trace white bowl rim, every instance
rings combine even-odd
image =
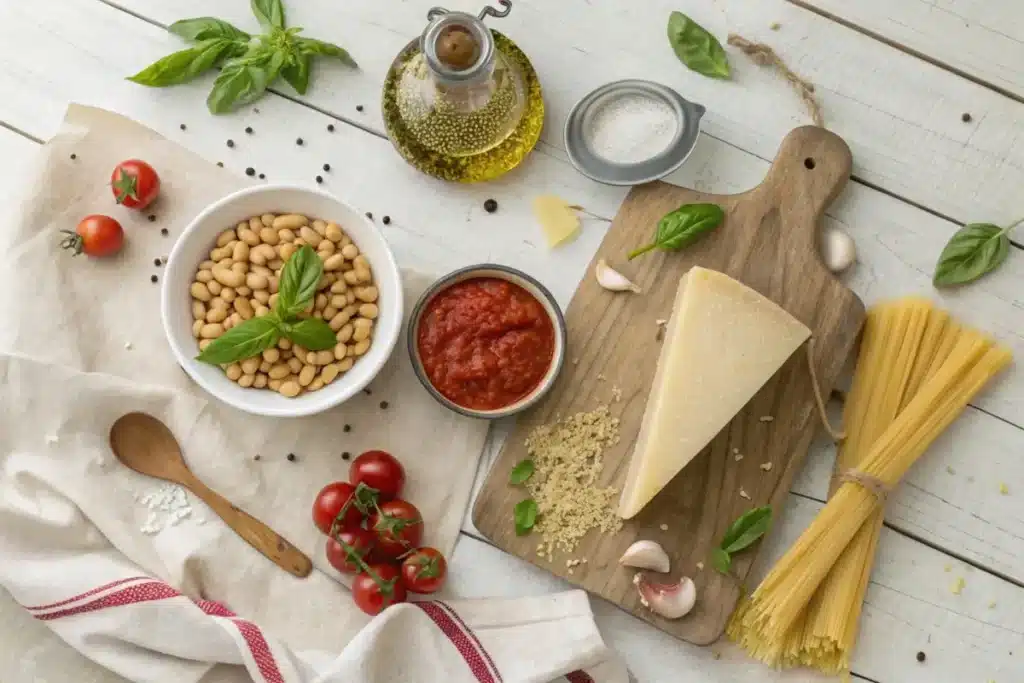
[[[401,272],[390,246],[378,227],[353,205],[323,190],[290,183],[272,183],[246,187],[230,193],[210,204],[192,219],[176,239],[165,264],[169,266],[175,263],[191,234],[212,214],[223,207],[246,197],[276,191],[296,192],[309,194],[345,207],[379,235],[386,261],[384,264],[374,264],[375,271],[383,265],[388,277],[394,277],[397,284],[395,295],[395,310],[389,311],[389,315],[397,315],[398,319],[390,339],[381,339],[386,348],[377,367],[373,368],[365,378],[350,385],[332,395],[330,386],[341,388],[343,384],[329,385],[317,393],[321,401],[306,403],[295,401],[291,406],[273,407],[258,407],[222,393],[200,374],[194,371],[196,360],[185,352],[172,333],[171,309],[173,293],[166,277],[161,292],[161,318],[166,339],[178,363],[190,378],[214,398],[241,411],[256,415],[285,418],[310,416],[324,412],[341,404],[356,395],[373,381],[392,356],[402,332],[404,315],[404,292]]]

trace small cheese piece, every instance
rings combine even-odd
[[[775,303],[727,275],[695,266],[681,279],[636,446],[631,461],[618,512],[625,520],[633,517],[727,425],[809,337],[810,330]]]
[[[543,230],[549,248],[554,248],[565,242],[570,241],[577,235],[580,225],[580,219],[578,213],[565,200],[553,195],[542,195],[534,199],[533,210]]]

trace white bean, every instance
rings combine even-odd
[[[237,240],[237,235],[235,229],[228,229],[219,234],[216,241],[217,247],[223,247],[233,240]]]
[[[309,221],[307,217],[299,214],[285,214],[277,217],[273,219],[272,225],[275,229],[280,230],[285,228],[295,230],[307,225]]]
[[[206,284],[199,282],[194,282],[190,287],[190,292],[192,297],[202,302],[209,302],[213,297]]]
[[[223,289],[223,285],[219,282],[215,280],[206,283],[207,287],[211,294],[215,296],[219,296]]]
[[[333,363],[326,366],[321,370],[319,377],[325,385],[329,384],[335,380],[339,374],[339,370],[336,364]]]
[[[334,243],[337,243],[341,241],[343,233],[338,225],[332,222],[327,223],[324,235],[329,240]]]
[[[213,275],[211,270],[204,269],[198,271],[196,275],[196,281],[204,283],[207,283],[213,280]]]
[[[279,243],[280,239],[278,231],[269,227],[265,227],[260,230],[259,235],[263,243],[273,246],[277,245]]]
[[[262,225],[267,226],[272,226],[277,217],[275,214],[269,213],[261,214],[260,218]]]
[[[370,347],[371,341],[369,338],[364,340],[356,343],[355,347],[353,351],[353,355],[360,356],[366,353]]]
[[[233,381],[237,381],[241,377],[243,373],[241,368],[238,363],[233,363],[226,368],[225,373],[229,379]]]
[[[244,374],[255,374],[259,369],[261,361],[260,356],[255,356],[243,360],[240,364],[242,370]]]
[[[244,388],[248,388],[253,386],[255,381],[255,375],[251,374],[243,374],[238,380],[238,385]]]
[[[297,396],[301,390],[299,383],[295,381],[288,381],[281,384],[278,389],[279,393],[286,397],[292,398]]]
[[[224,326],[220,323],[208,323],[203,325],[200,331],[200,336],[204,339],[214,339],[220,336],[224,333]]]
[[[215,323],[223,322],[228,316],[227,310],[220,308],[211,308],[206,314],[205,318],[206,322]]]
[[[346,258],[341,254],[333,254],[326,259],[323,266],[325,271],[335,271],[340,270]]]
[[[233,305],[235,309],[244,321],[250,319],[254,316],[254,311],[248,299],[243,297],[239,297],[234,300]]]
[[[245,275],[234,271],[217,267],[213,270],[213,274],[216,281],[227,287],[235,287],[242,286],[246,281]]]
[[[352,260],[356,258],[360,253],[358,247],[354,244],[348,244],[341,248],[341,254],[348,260]]]
[[[378,305],[371,303],[364,303],[359,306],[358,312],[363,318],[374,319],[378,316],[379,312]]]
[[[316,366],[307,365],[302,368],[299,374],[299,384],[304,387],[307,387],[312,381],[316,375]]]
[[[268,373],[270,379],[282,379],[292,373],[290,366],[284,363],[279,363],[271,367]]]
[[[192,302],[192,312],[194,320],[201,320],[205,318],[206,310],[205,304],[202,301],[194,300]]]

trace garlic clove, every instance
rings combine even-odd
[[[670,559],[660,544],[655,541],[647,540],[640,540],[632,544],[623,554],[619,561],[622,565],[635,568],[646,569],[663,573],[670,572]]]
[[[653,612],[667,619],[678,619],[689,613],[693,608],[696,602],[696,588],[694,582],[689,577],[683,577],[676,583],[663,584],[651,582],[643,572],[638,572],[634,577],[633,582],[637,587],[641,603]]]
[[[822,235],[821,246],[823,260],[827,268],[834,273],[841,273],[851,266],[856,259],[856,244],[847,232],[835,227],[827,227]]]
[[[620,273],[611,268],[604,259],[600,259],[595,266],[595,276],[600,286],[611,291],[630,291],[636,293],[641,293],[642,289]]]

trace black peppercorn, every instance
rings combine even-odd
[[[919,651],[916,656],[917,661],[919,662],[923,662],[926,660],[926,656],[924,652],[923,651]]]
[[[300,146],[304,144],[303,140],[301,137],[296,139],[296,144]]]
[[[158,267],[162,265],[162,262],[160,258],[156,258],[155,260],[154,258],[154,265]]]
[[[498,207],[497,201],[493,199],[487,199],[484,203],[484,210],[489,213],[493,213],[497,211]]]
[[[186,124],[182,123],[179,127],[182,131],[186,130]]]
[[[317,175],[315,178],[315,179],[318,184],[322,184],[323,182],[323,178],[321,175]]]
[[[217,166],[223,168],[224,166],[223,162],[219,161],[215,163]]]
[[[362,391],[367,395],[372,395],[372,390],[368,388],[367,388]]]
[[[155,222],[156,220],[156,215],[154,214],[149,214],[147,217],[148,221],[151,222]]]
[[[358,112],[362,112],[364,109],[363,105],[358,105],[357,104],[356,109]]]
[[[296,457],[294,453],[289,453],[287,456],[287,460],[290,461],[294,462],[296,459]]]
[[[386,401],[381,401],[379,405],[381,409],[386,409],[389,407],[389,403]]]
[[[365,214],[366,218],[372,221],[373,220],[373,216],[372,212],[366,212]]]
[[[247,126],[245,129],[245,133],[250,134],[254,133],[253,132],[253,130],[251,126]]]
[[[167,228],[162,228],[161,231],[161,235],[164,236],[168,236],[169,234],[169,232]]]
[[[151,278],[151,282],[154,283],[158,282],[158,277],[156,274],[152,274],[150,280]]]
[[[343,427],[343,432],[347,432],[346,433],[351,431],[351,427],[349,424],[345,424]]]
[[[265,179],[265,177],[266,177],[264,173],[260,173],[258,176],[259,179]]]
[[[386,225],[390,224],[391,220],[390,216],[386,215],[382,217],[382,222]]]
[[[326,163],[322,167],[325,172],[329,172],[330,170],[330,164]]]
[[[257,108],[254,108],[253,111],[254,113],[259,114],[260,112],[261,111]]]
[[[255,169],[251,167],[247,167],[245,170],[246,175],[251,177],[255,175]]]
[[[74,153],[70,154],[70,160],[75,160],[77,157],[78,156]]]
[[[966,123],[971,122],[972,118],[972,116],[970,113],[964,112],[961,117],[962,121]]]
[[[349,460],[351,456],[350,452],[346,451],[342,452],[341,456],[343,460]]]
[[[254,455],[254,461],[259,461],[261,458],[260,454],[258,454]]]
[[[229,148],[233,148],[235,145],[234,141],[232,139],[228,139],[226,142],[226,146]]]
[[[335,128],[336,127],[332,124],[328,124],[327,127],[327,131],[330,132],[334,132]]]

